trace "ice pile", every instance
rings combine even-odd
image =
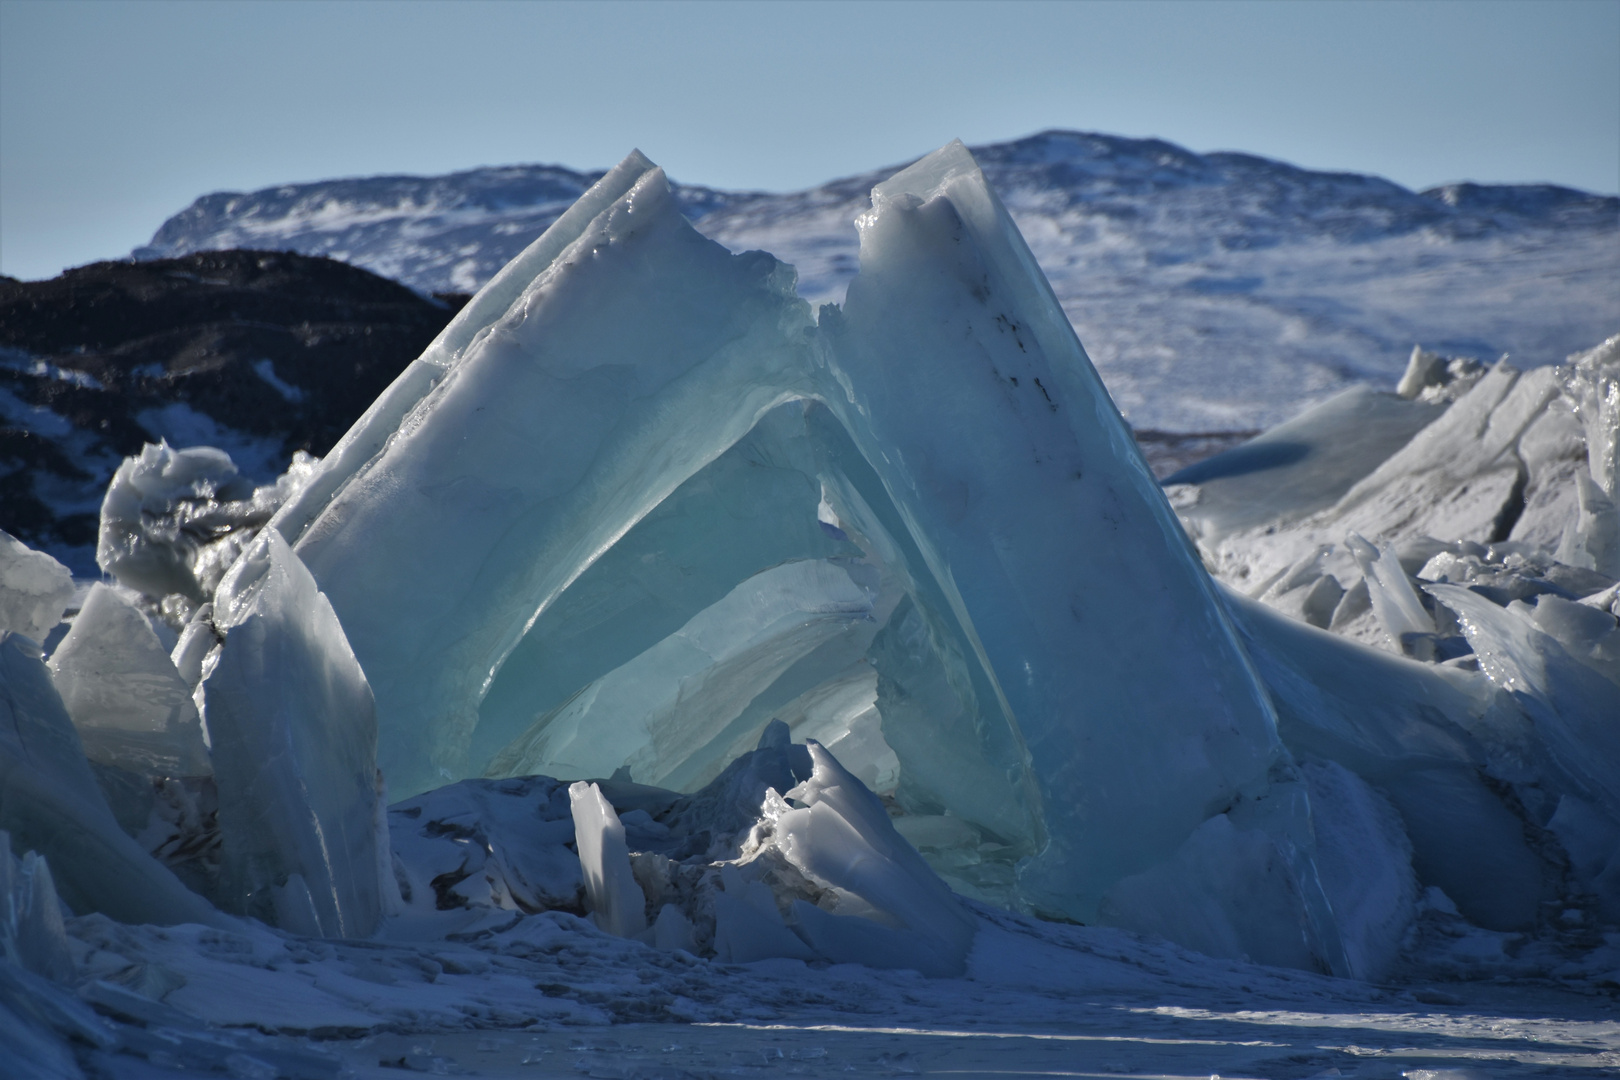
[[[587,914],[603,931],[736,963],[776,956],[959,973],[979,922],[954,894],[1049,917],[1148,931],[1214,955],[1376,979],[1396,962],[1423,888],[1442,890],[1471,921],[1496,930],[1620,921],[1620,632],[1615,625],[1620,338],[1562,367],[1520,372],[1417,353],[1397,395],[1358,389],[1174,479],[1166,500],[1011,220],[966,150],[954,143],[875,188],[847,301],[813,311],[794,291],[794,271],[761,251],[734,256],[686,223],[659,168],[633,153],[489,284],[321,462],[301,461],[274,488],[243,489],[218,451],[151,447],[118,471],[103,512],[103,565],[120,583],[93,587],[60,637],[71,588],[27,549],[0,546],[1,690],[14,719],[0,734],[0,825],[45,857],[73,910],[169,924],[249,915],[307,937],[447,936],[506,912]]]

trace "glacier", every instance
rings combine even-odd
[[[323,461],[300,457],[277,483],[254,487],[218,449],[151,446],[118,469],[102,510],[102,582],[77,583],[52,559],[1,536],[0,829],[7,830],[3,978],[60,980],[122,1022],[181,1024],[162,1001],[222,1018],[228,1008],[184,987],[221,940],[245,956],[291,949],[396,983],[401,970],[487,976],[491,961],[450,952],[485,941],[529,962],[562,939],[645,963],[814,972],[858,965],[945,981],[973,978],[1015,924],[1159,939],[1216,959],[1378,982],[1409,971],[1506,970],[1516,950],[1571,978],[1595,978],[1620,911],[1620,583],[1615,574],[1620,336],[1557,366],[1523,371],[1415,350],[1394,392],[1359,389],[1158,484],[1005,208],[964,146],[953,143],[880,184],[860,220],[861,266],[842,304],[810,308],[788,267],[763,251],[735,255],[691,228],[660,169],[637,153],[610,172],[463,310]],[[17,1036],[47,1065],[66,1020],[55,1014]],[[95,952],[163,955],[107,983]],[[668,993],[668,1017],[712,1015]]]

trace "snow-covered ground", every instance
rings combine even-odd
[[[172,1030],[168,1062],[202,1071],[215,1062],[235,1076],[331,1076],[339,1061],[360,1077],[386,1080],[400,1071],[498,1077],[676,1078],[726,1076],[1142,1076],[1289,1079],[1339,1076],[1361,1080],[1440,1078],[1601,1077],[1620,1069],[1619,970],[1576,982],[1530,977],[1481,982],[1437,981],[1422,971],[1383,987],[1205,957],[1117,930],[1061,926],[979,907],[980,930],[964,977],[929,980],[913,973],[775,959],[737,966],[702,961],[616,938],[571,915],[499,916],[468,925],[451,940],[413,945],[298,939],[262,929],[130,928],[94,916],[69,923],[80,964],[113,988],[91,995],[133,1043]],[[114,1077],[162,1075],[126,1052],[94,1059]],[[1450,940],[1453,949],[1495,950],[1476,930]],[[137,996],[167,987],[161,1006]],[[230,1065],[234,1053],[270,1066]],[[149,1029],[128,1033],[143,1008]],[[269,1049],[307,1053],[304,1059],[277,1057]],[[1604,958],[1620,969],[1620,942]]]

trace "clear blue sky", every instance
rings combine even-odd
[[[789,190],[910,158],[952,139],[999,141],[1053,126],[1168,139],[1198,151],[1240,149],[1316,168],[1374,172],[1416,189],[1447,181],[1552,182],[1610,193],[1620,191],[1620,0],[1301,2],[790,3],[204,2],[0,0],[0,271],[29,279],[128,251],[199,194],[346,175],[443,172],[485,164],[539,162],[605,168],[637,145],[678,179],[720,187]]]

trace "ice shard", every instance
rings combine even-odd
[[[615,810],[602,795],[598,785],[579,781],[570,786],[569,793],[576,843],[586,891],[587,906],[599,928],[622,937],[634,937],[646,931],[645,896],[632,871],[624,828]]]
[[[34,550],[0,530],[0,631],[14,632],[41,642],[60,620],[75,591],[68,569],[48,554]]]
[[[864,919],[830,913],[799,899],[791,906],[802,935],[821,955],[838,962],[861,962],[884,967],[910,967],[933,976],[960,974],[977,924],[909,843],[896,831],[883,804],[817,743],[809,742],[813,776],[786,793],[787,798],[803,804],[801,809],[768,797],[765,812],[773,825],[772,845],[802,874],[841,897],[853,897],[859,904],[841,904],[862,912]]]
[[[192,696],[145,615],[112,587],[97,582],[90,590],[74,623],[51,657],[50,664],[54,682],[75,725],[89,759],[150,777],[206,776],[212,770],[199,718]]]
[[[379,924],[393,879],[380,826],[375,714],[371,691],[328,601],[278,532],[267,528],[221,581],[211,620],[224,641],[207,660],[201,689],[206,723],[212,735],[223,849],[223,903],[296,932],[333,937],[366,936]]]

